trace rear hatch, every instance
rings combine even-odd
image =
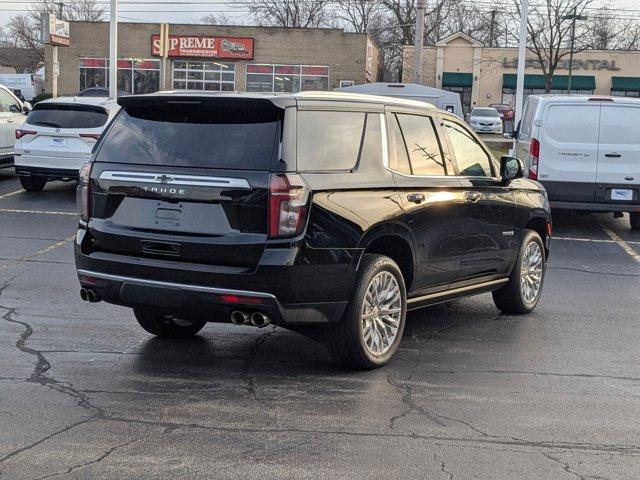
[[[598,187],[596,191],[596,201],[601,202],[622,203],[640,203],[640,104],[634,103],[612,102],[602,102],[601,108],[598,157],[597,162],[596,180]]]
[[[88,158],[94,145],[109,117],[108,111],[103,107],[95,105],[55,103],[42,103],[36,105],[29,114],[21,130],[28,132],[22,138],[22,152],[34,156],[74,158]]]
[[[267,99],[162,95],[120,98],[123,109],[108,129],[98,147],[91,174],[91,218],[87,227],[92,238],[91,250],[133,256],[215,265],[249,272],[257,266],[267,243],[269,172],[278,152],[283,111]]]

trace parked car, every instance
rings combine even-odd
[[[34,74],[4,74],[0,73],[0,85],[4,86],[10,89],[20,90],[22,94],[27,101],[32,102],[36,95],[44,92],[44,80],[42,75]]]
[[[26,118],[26,114],[30,111],[31,105],[27,102],[23,102],[17,98],[13,92],[8,88],[0,85],[0,168],[9,167],[13,165],[14,149],[14,130],[21,127]]]
[[[191,92],[164,92],[118,98],[122,109],[99,143],[90,163],[83,168],[78,194],[81,219],[74,251],[83,300],[131,306],[140,325],[149,333],[168,338],[195,334],[208,322],[225,322],[262,327],[271,323],[326,341],[330,353],[344,364],[365,369],[382,366],[394,355],[403,334],[406,311],[492,290],[497,308],[516,315],[532,311],[540,299],[551,230],[551,220],[544,190],[537,182],[522,178],[522,165],[516,158],[504,157],[498,162],[478,137],[457,117],[420,102],[380,96],[314,92],[269,96]]]
[[[109,97],[109,89],[105,87],[91,87],[81,91],[76,95],[79,97]],[[122,96],[128,93],[122,90],[117,90],[117,96]]]
[[[509,121],[513,121],[514,117],[514,109],[508,104],[492,104],[488,106],[495,109],[496,109],[501,118],[503,122]]]
[[[469,125],[477,132],[484,133],[503,133],[503,123],[499,113],[495,108],[483,107],[474,107],[470,113],[468,120]]]
[[[88,160],[94,146],[108,122],[116,113],[119,108],[115,101],[97,98],[61,97],[55,99],[45,100],[37,103],[29,114],[21,128],[15,130],[15,154],[14,158],[15,170],[19,176],[23,189],[30,192],[41,191],[48,181],[78,179],[80,167]]]
[[[529,178],[538,180],[546,187],[552,208],[598,212],[612,212],[619,217],[624,212],[630,212],[631,228],[640,230],[640,100],[621,97],[613,97],[566,95],[532,95],[527,98],[520,127],[517,132],[516,153],[526,161]]]

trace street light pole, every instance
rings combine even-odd
[[[110,23],[109,54],[109,98],[114,99],[117,97],[117,23],[117,0],[110,0]]]
[[[524,85],[525,65],[526,61],[525,57],[528,19],[528,0],[522,0],[519,38],[518,57],[516,91],[515,111],[514,122],[516,129],[522,116],[522,112],[524,97]]]
[[[577,6],[574,6],[572,14],[563,16],[562,19],[568,19],[572,20],[571,33],[570,47],[569,58],[569,69],[567,85],[567,90],[569,94],[571,93],[572,81],[572,68],[574,48],[575,36],[575,32],[576,20],[585,20],[588,18],[585,16],[577,14]]]
[[[415,44],[414,55],[414,65],[412,81],[417,84],[421,84],[422,62],[422,49],[424,33],[425,11],[425,0],[417,0],[416,5],[416,10],[415,39],[414,46]]]

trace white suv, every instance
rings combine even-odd
[[[46,100],[37,104],[29,114],[21,128],[15,131],[16,140],[14,161],[16,173],[20,176],[22,187],[27,191],[41,191],[49,180],[57,180],[78,179],[80,167],[89,159],[93,148],[109,121],[120,110],[115,100],[108,100],[103,98],[79,97],[61,98]]]
[[[0,168],[7,167],[11,167],[14,153],[14,132],[16,128],[20,128],[25,120],[31,106],[28,102],[23,102],[18,99],[9,88],[0,85]]]

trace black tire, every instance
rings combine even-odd
[[[365,254],[361,262],[351,298],[340,321],[334,324],[328,325],[325,332],[325,342],[332,358],[347,367],[359,369],[373,369],[385,365],[393,356],[402,338],[405,324],[407,307],[405,283],[401,272],[397,264],[391,259],[383,255]],[[375,355],[369,351],[364,336],[361,317],[367,290],[374,279],[380,272],[388,272],[395,278],[399,292],[400,310],[396,335],[388,349],[380,355]]]
[[[543,286],[546,269],[546,254],[543,241],[538,233],[532,230],[525,230],[524,237],[519,251],[517,260],[508,282],[505,286],[493,292],[493,299],[496,307],[505,313],[512,314],[525,314],[531,312],[536,306],[540,298]],[[527,301],[524,297],[522,286],[522,278],[521,274],[525,253],[528,247],[533,242],[537,243],[540,248],[542,259],[540,286],[533,300]]]
[[[640,230],[640,213],[633,213],[633,212],[629,214],[630,216],[630,225],[632,230]]]
[[[207,322],[205,320],[191,319],[178,319],[168,315],[164,315],[155,310],[148,308],[139,307],[134,309],[134,313],[137,320],[141,327],[148,332],[154,335],[165,338],[182,338],[192,336],[199,332]]]
[[[22,187],[25,191],[30,192],[39,192],[43,190],[47,182],[46,178],[38,176],[20,176],[19,179]]]

